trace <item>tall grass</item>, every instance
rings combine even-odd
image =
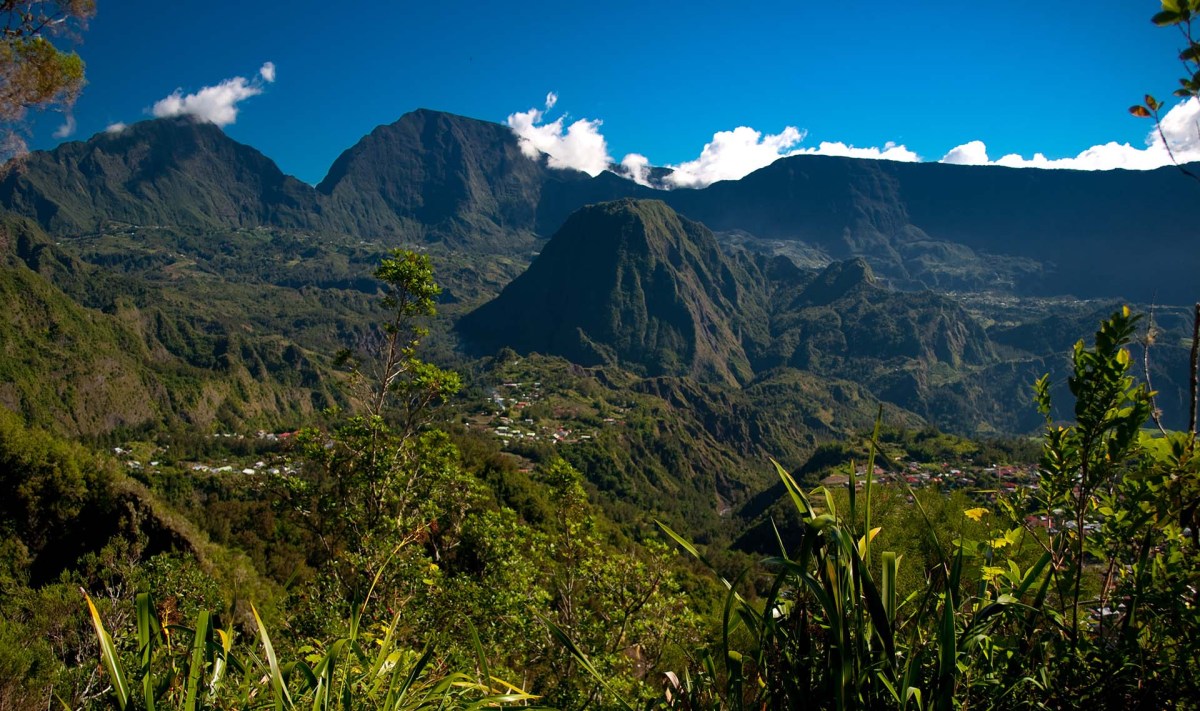
[[[105,627],[95,604],[84,592],[100,646],[102,664],[111,685],[110,701],[119,710],[168,708],[189,711],[232,708],[283,711],[302,708],[317,711],[360,709],[407,711],[419,709],[470,709],[532,704],[536,697],[490,673],[480,645],[476,644],[478,667],[472,672],[448,672],[439,665],[433,648],[416,651],[402,646],[395,640],[400,614],[379,634],[362,631],[360,610],[356,605],[343,637],[296,646],[304,655],[284,662],[277,653],[271,636],[256,610],[252,610],[258,634],[257,644],[237,646],[232,631],[213,627],[210,613],[201,610],[192,627],[161,626],[149,594],[139,595],[136,602],[137,653],[133,657],[123,654]]]
[[[909,495],[927,522],[927,533],[942,562],[927,574],[925,585],[902,599],[897,585],[903,557],[892,550],[873,551],[873,543],[881,531],[872,518],[879,425],[878,419],[870,444],[861,491],[853,462],[843,509],[834,493],[822,486],[806,493],[788,472],[775,463],[776,471],[804,527],[798,541],[784,542],[776,529],[780,554],[762,561],[772,576],[768,594],[753,602],[738,592],[741,580],[721,580],[727,589],[718,643],[697,655],[706,673],[669,676],[661,704],[671,708],[771,709],[809,708],[849,709],[952,709],[965,705],[975,673],[988,679],[997,676],[977,665],[981,649],[988,648],[1002,620],[1016,609],[1032,609],[1018,603],[1041,580],[1040,597],[1045,595],[1046,557],[1024,572],[1013,562],[1006,579],[966,589],[964,573],[976,558],[981,545],[959,538],[946,550],[914,491]],[[663,531],[693,557],[712,567],[696,547],[661,522]],[[992,694],[1002,697],[1024,681],[1019,679],[1004,689],[993,683]]]

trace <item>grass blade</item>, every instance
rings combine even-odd
[[[99,643],[103,665],[108,673],[117,699],[119,710],[124,711],[129,707],[129,690],[128,683],[124,674],[120,667],[117,653],[111,637],[104,627],[98,611],[90,597],[80,588],[86,600]]]
[[[141,658],[141,681],[144,704],[146,711],[155,711],[155,700],[157,695],[151,670],[151,663],[153,656],[153,650],[159,634],[159,627],[155,617],[153,603],[149,593],[141,593],[136,596],[135,603],[135,613],[139,651]]]
[[[881,592],[886,616],[890,624],[894,625],[896,618],[897,586],[898,567],[899,559],[894,551],[887,551],[882,554],[881,561],[882,566],[881,577]]]
[[[632,707],[621,697],[612,691],[607,681],[592,664],[588,658],[567,634],[551,621],[545,618],[541,618],[542,622],[546,625],[552,636],[567,649],[585,671],[595,678],[600,684],[617,702],[618,707],[627,711],[633,711]]]
[[[251,604],[252,613],[260,632],[260,636],[267,658],[270,671],[270,680],[275,700],[276,711],[293,708],[293,704],[283,679],[280,667],[266,628],[256,608]]]
[[[195,711],[197,701],[199,684],[204,672],[210,614],[206,609],[198,613],[193,639],[193,649],[188,673],[187,690],[184,707],[185,711]]]
[[[795,506],[803,518],[811,518],[814,514],[812,507],[807,498],[791,475],[776,461],[773,458],[771,461],[785,487]]]
[[[478,666],[478,671],[484,683],[490,684],[491,675],[487,660],[477,630],[468,618],[466,621],[470,635],[471,642],[476,655]]]
[[[433,649],[431,645],[425,651],[412,668],[396,695],[396,701],[397,705],[401,702],[413,686],[433,657]]]

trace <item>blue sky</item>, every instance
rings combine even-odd
[[[890,141],[925,160],[938,160],[956,147],[982,140],[991,159],[1010,153],[1063,159],[1112,141],[1143,147],[1150,124],[1125,112],[1148,90],[1166,99],[1178,75],[1178,34],[1148,22],[1159,3],[1140,0],[1096,0],[1085,4],[1016,0],[993,3],[931,2],[785,3],[711,2],[508,3],[460,2],[269,2],[102,0],[80,47],[90,81],[74,110],[77,140],[116,124],[147,119],[154,104],[180,89],[181,97],[239,76],[257,93],[237,103],[236,122],[224,126],[229,136],[256,147],[301,180],[317,183],[338,154],[376,126],[421,106],[504,123],[511,114],[541,108],[540,126],[565,115],[563,126],[588,118],[613,161],[635,152],[657,165],[694,162],[716,133],[744,126],[776,137],[792,126],[804,137],[778,150],[816,149],[822,142],[881,148]],[[47,113],[36,119],[31,146],[44,149],[60,142],[52,134],[64,117]],[[257,72],[268,61],[276,68],[274,83],[264,82]],[[556,92],[557,104],[545,112],[547,92]]]

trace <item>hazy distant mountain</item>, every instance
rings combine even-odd
[[[1194,206],[1200,198],[1200,187],[1171,167],[1152,171],[1066,171],[863,160],[818,156],[798,156],[781,160],[738,181],[721,182],[702,190],[674,190],[665,197],[674,208],[716,230],[740,230],[768,243],[803,242],[837,260],[863,255],[880,274],[902,285],[969,290],[994,288],[1022,293],[1121,297],[1181,304],[1196,299],[1200,253],[1195,248]]]

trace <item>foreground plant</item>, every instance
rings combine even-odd
[[[257,645],[236,645],[234,631],[216,627],[207,611],[200,612],[191,628],[174,625],[162,626],[149,594],[139,594],[136,601],[137,648],[132,661],[109,634],[93,601],[85,595],[100,647],[102,665],[111,685],[110,701],[119,710],[252,708],[282,710],[296,708],[329,709],[384,709],[400,711],[427,708],[450,709],[525,705],[537,698],[490,674],[486,659],[476,642],[478,668],[472,673],[448,671],[438,665],[433,648],[417,651],[400,646],[396,641],[399,613],[385,629],[361,630],[361,609],[356,607],[343,636],[298,646],[299,659],[281,660],[257,610],[252,611],[258,634]]]
[[[738,592],[743,579],[727,581],[720,640],[697,653],[692,669],[668,676],[661,705],[672,708],[894,708],[898,709],[1005,708],[1186,708],[1200,693],[1193,664],[1200,656],[1200,574],[1196,553],[1200,479],[1194,423],[1187,432],[1148,431],[1153,394],[1132,375],[1129,349],[1138,318],[1123,308],[1101,324],[1092,348],[1081,342],[1073,349],[1069,388],[1075,399],[1074,423],[1054,423],[1048,377],[1036,383],[1036,401],[1047,420],[1039,486],[997,501],[995,511],[984,506],[962,512],[973,522],[971,537],[963,525],[947,547],[915,492],[907,492],[926,523],[938,560],[915,592],[901,600],[897,587],[901,557],[889,550],[873,556],[872,544],[882,529],[873,525],[872,495],[878,425],[872,438],[861,494],[852,465],[844,509],[836,493],[822,487],[805,494],[785,469],[775,467],[804,526],[798,541],[779,541],[780,555],[762,562],[773,581],[763,601],[749,601]],[[665,526],[663,530],[692,556],[707,562],[696,547]]]

